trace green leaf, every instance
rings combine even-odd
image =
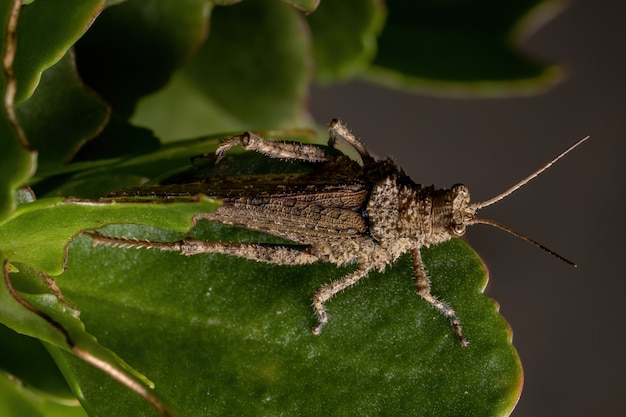
[[[383,274],[373,273],[354,287],[341,293],[328,303],[331,320],[322,336],[311,336],[310,329],[315,322],[310,305],[313,292],[330,280],[341,278],[353,268],[321,263],[307,266],[273,266],[221,255],[184,256],[159,251],[94,247],[90,238],[81,235],[73,240],[68,254],[68,269],[55,279],[67,301],[81,308],[81,323],[109,350],[155,383],[154,395],[175,406],[181,415],[316,415],[331,409],[334,415],[389,414],[456,415],[503,416],[514,407],[521,385],[521,369],[507,325],[498,314],[496,304],[482,293],[486,279],[486,270],[474,253],[459,240],[424,251],[424,258],[432,279],[433,293],[454,305],[472,345],[461,348],[447,320],[415,294],[410,258],[403,257]],[[151,405],[67,351],[53,347],[49,349],[86,410],[93,415],[154,415]],[[165,216],[158,228],[125,225],[107,226],[102,233],[168,242],[189,235],[211,241],[276,241],[261,234],[201,221],[189,234],[166,223],[173,205],[161,205]],[[211,145],[208,140],[166,146],[161,151],[116,162],[115,167],[94,168],[88,176],[92,179],[122,170],[129,175],[157,175],[159,159],[162,171],[175,170],[176,165],[189,165],[181,154]],[[222,162],[225,167],[255,167],[275,172],[277,166],[294,166],[244,152]],[[55,235],[59,220],[81,218],[73,212],[64,213],[47,203],[31,219],[19,210],[22,230],[46,211],[59,215],[49,233]],[[33,239],[7,250],[47,270],[57,271],[38,259]],[[19,279],[19,274],[11,274],[15,285],[34,305],[37,301],[34,280]],[[52,240],[40,251],[54,253],[53,260],[61,259],[61,247]],[[148,223],[135,215],[136,223]],[[16,227],[7,236],[18,235]],[[27,205],[35,212],[35,202]]]
[[[117,4],[127,1],[128,0],[105,0],[104,2],[104,6],[105,8],[116,5]]]
[[[115,112],[125,117],[130,116],[138,99],[157,90],[167,83],[173,71],[189,59],[205,38],[207,30],[207,20],[212,4],[205,0],[181,0],[177,1],[145,0],[132,0],[105,9],[88,32],[76,43],[76,53],[78,69],[85,82],[102,96],[113,108]]]
[[[26,385],[60,402],[68,402],[75,398],[58,368],[40,341],[34,338],[21,335],[5,326],[0,325],[0,361],[0,368],[12,375]]]
[[[192,61],[176,73],[168,85],[157,93],[141,101],[133,118],[134,123],[152,128],[161,139],[166,140],[239,130],[292,127],[301,115],[310,76],[308,50],[308,41],[299,13],[291,7],[274,0],[244,1],[234,6],[213,9],[209,36]]]
[[[563,2],[556,0],[527,0],[512,2],[500,2],[492,0],[451,2],[417,2],[410,0],[389,0],[388,5],[389,13],[387,23],[378,41],[379,51],[369,75],[373,79],[397,86],[435,94],[494,96],[539,93],[562,78],[562,71],[556,67],[529,56],[520,50],[519,44],[532,31],[563,8]]]
[[[447,321],[415,294],[410,258],[403,257],[383,273],[375,273],[328,303],[331,320],[321,337],[312,336],[311,296],[321,285],[345,275],[353,268],[325,264],[279,267],[218,255],[188,257],[156,251],[98,247],[79,231],[105,226],[105,233],[155,240],[176,240],[188,234],[210,240],[276,242],[272,237],[235,228],[201,222],[189,233],[193,214],[214,209],[214,202],[90,202],[111,190],[156,181],[185,170],[199,176],[210,163],[200,162],[189,169],[188,156],[215,149],[215,137],[159,147],[155,136],[126,122],[140,99],[133,121],[155,129],[166,140],[227,131],[293,125],[302,116],[314,56],[320,79],[332,79],[367,72],[384,13],[382,3],[371,0],[327,1],[308,19],[314,40],[310,43],[301,10],[314,11],[318,0],[250,0],[227,8],[237,1],[79,0],[36,0],[21,8],[15,74],[19,82],[17,113],[25,135],[12,115],[10,48],[2,43],[2,55],[9,68],[0,74],[4,110],[0,116],[0,252],[5,263],[4,283],[0,287],[0,323],[45,342],[49,354],[41,351],[40,341],[11,334],[9,360],[18,349],[42,367],[36,390],[25,390],[16,377],[30,384],[34,371],[0,363],[13,377],[0,372],[0,407],[10,403],[10,415],[53,415],[72,410],[51,406],[70,397],[50,361],[51,354],[72,389],[90,415],[136,415],[173,414],[174,406],[185,415],[316,415],[332,411],[332,415],[505,415],[513,408],[521,387],[521,369],[508,327],[498,313],[496,304],[481,293],[487,279],[483,264],[461,240],[424,250],[424,260],[432,277],[433,293],[454,305],[472,345],[461,349]],[[373,77],[423,90],[437,85],[446,93],[458,88],[477,94],[500,94],[503,88],[523,94],[555,80],[554,67],[520,56],[515,44],[534,22],[540,7],[556,4],[530,0],[512,5],[496,3],[430,3],[389,0],[390,20],[381,37]],[[76,47],[81,76],[113,104],[114,114],[106,128],[107,108],[77,78],[68,50],[90,25],[105,4],[106,9]],[[241,173],[252,168],[258,160],[245,153],[231,169]],[[29,193],[15,189],[28,180],[42,200],[33,201]],[[30,180],[35,164],[31,143],[39,152],[42,169]],[[289,170],[293,165],[275,161],[266,171]],[[11,4],[0,5],[4,34]],[[77,148],[98,133],[98,137],[76,155]],[[65,248],[70,241],[68,269],[64,272]],[[70,157],[83,162],[62,167]],[[73,195],[83,200],[53,197]]]
[[[78,151],[83,145],[99,133],[108,122],[110,109],[104,102],[91,91],[85,88],[76,71],[73,54],[69,51],[60,61],[43,73],[40,84],[30,99],[17,106],[16,111],[19,123],[24,129],[30,144],[38,150],[40,170],[67,163]]]
[[[465,243],[455,240],[425,251],[424,258],[432,279],[434,293],[452,304],[461,318],[472,345],[461,348],[447,321],[415,294],[410,258],[404,257],[383,274],[372,273],[358,285],[336,296],[328,305],[331,320],[320,337],[309,333],[314,321],[310,304],[312,294],[322,285],[349,272],[353,267],[339,268],[323,263],[307,266],[277,267],[220,255],[185,257],[174,253],[101,247],[93,248],[89,238],[80,237],[71,244],[68,270],[56,280],[66,295],[81,307],[83,320],[100,340],[155,381],[155,391],[175,405],[183,415],[291,415],[314,416],[331,411],[333,416],[374,415],[461,415],[504,416],[513,408],[521,387],[521,370],[508,327],[497,311],[497,305],[482,293],[486,279],[485,267]],[[65,355],[65,360],[73,371],[73,382],[83,395],[82,404],[99,415],[140,415],[149,409],[88,367]],[[202,222],[193,232],[194,236],[214,240],[259,240],[259,235]],[[163,240],[180,239],[180,234],[127,226],[106,229],[108,234]]]
[[[58,402],[44,394],[23,384],[12,375],[0,371],[0,414],[4,417],[87,417],[87,416],[76,400],[72,401]]]
[[[191,228],[193,215],[201,210],[210,211],[218,205],[210,200],[193,203],[171,203],[159,204],[147,202],[123,203],[112,201],[66,200],[62,198],[49,198],[22,205],[0,226],[1,253],[8,261],[25,263],[53,276],[60,274],[64,268],[65,249],[69,241],[83,230],[96,229],[108,224],[123,223],[143,224],[183,231]],[[46,235],[46,240],[40,237]]]
[[[81,319],[98,340],[155,383],[155,394],[173,404],[182,415],[317,415],[331,409],[336,416],[388,413],[394,415],[416,414],[444,416],[461,415],[504,416],[513,408],[521,388],[521,369],[508,328],[493,301],[481,293],[486,283],[486,270],[478,258],[462,241],[455,240],[424,251],[424,259],[432,279],[433,293],[454,305],[472,345],[462,349],[447,320],[415,294],[410,257],[403,257],[383,274],[374,272],[356,286],[341,293],[328,303],[331,320],[321,336],[311,336],[310,329],[315,323],[310,305],[313,292],[330,280],[341,278],[353,268],[322,263],[306,266],[273,266],[221,255],[183,256],[162,251],[95,247],[87,236],[78,236],[70,245],[67,270],[55,280],[69,301],[81,307]],[[86,409],[97,415],[140,415],[152,413],[151,407],[97,371],[68,353],[57,352],[54,356]],[[276,241],[262,234],[200,221],[190,234],[140,226],[107,226],[101,233],[160,241],[173,241],[188,235],[213,241]],[[223,161],[228,166],[293,166],[245,152]],[[126,163],[142,172],[148,165]]]
[[[25,265],[19,265],[20,271],[8,273],[5,259],[4,264],[3,284],[0,288],[0,321],[7,326],[25,335],[35,337],[61,349],[71,351],[86,361],[106,371],[109,375],[116,376],[118,381],[130,381],[137,386],[151,386],[151,382],[141,374],[130,367],[113,352],[101,346],[93,336],[85,331],[84,325],[79,319],[80,311],[65,300],[54,283],[38,271]]]
[[[90,141],[84,144],[77,153],[73,155],[72,162],[81,161],[92,161],[122,157],[139,153],[148,153],[159,147],[161,143],[151,130],[133,125],[117,114],[113,114],[108,123],[100,133]]]
[[[320,0],[283,0],[285,3],[290,4],[295,7],[303,11],[307,12],[311,12],[315,11],[318,6],[320,2]]]
[[[2,261],[20,264],[13,273],[5,273],[5,280],[11,279],[16,291],[21,292],[25,302],[20,303],[6,282],[0,294],[3,300],[0,304],[0,322],[21,333],[39,338],[57,346],[67,347],[69,334],[74,332],[71,338],[78,344],[83,333],[82,324],[76,322],[78,315],[74,307],[66,303],[41,273],[52,275],[59,275],[65,268],[66,246],[81,230],[96,229],[110,223],[137,223],[183,231],[190,229],[192,216],[199,210],[210,211],[217,205],[211,202],[159,204],[141,203],[125,203],[64,200],[60,198],[50,198],[20,205],[10,218],[0,225],[0,253]],[[38,313],[33,315],[34,309],[43,312],[50,320]],[[30,304],[33,308],[25,308],[25,303]],[[49,326],[56,322],[61,326]]]
[[[0,73],[0,92],[2,99],[0,118],[0,221],[9,215],[17,206],[16,189],[26,181],[34,172],[36,164],[36,153],[31,150],[15,119],[13,109],[15,88],[16,89],[15,79],[12,75],[12,66],[15,56],[15,32],[17,23],[11,20],[13,3],[8,1],[2,1],[0,5],[0,30],[3,36],[0,46],[0,53],[2,57],[3,69]]]
[[[42,72],[56,63],[65,55],[67,51],[85,32],[90,26],[103,7],[103,0],[47,0],[43,1],[34,1],[30,4],[23,6],[20,14],[17,35],[18,43],[15,64],[15,72],[18,82],[18,89],[16,100],[18,104],[29,98],[33,93],[39,82]]]
[[[383,2],[375,0],[345,0],[343,1],[323,1],[318,9],[307,17],[313,37],[313,55],[315,62],[316,77],[323,81],[329,81],[351,77],[367,69],[377,52],[377,38],[381,31],[385,20],[386,10]]]
[[[118,355],[102,346],[85,328],[79,318],[80,310],[66,300],[55,284],[46,274],[57,275],[65,268],[65,247],[81,230],[98,228],[105,224],[130,222],[183,230],[190,229],[192,216],[199,210],[209,212],[217,205],[211,202],[158,204],[144,203],[121,203],[109,201],[64,200],[60,198],[49,198],[20,205],[10,218],[0,225],[0,253],[4,268],[4,282],[0,289],[0,322],[20,333],[37,338],[50,344],[50,352],[59,355],[58,349],[69,351],[140,394],[149,401],[160,405],[164,403],[148,391],[150,381],[123,361]],[[7,267],[10,260],[12,268]]]

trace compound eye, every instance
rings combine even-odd
[[[465,199],[468,197],[469,193],[468,189],[465,185],[461,184],[456,184],[451,187],[452,191],[456,194],[458,199],[459,198]]]
[[[453,233],[457,236],[461,236],[465,234],[465,232],[466,228],[464,224],[455,224],[453,227]]]

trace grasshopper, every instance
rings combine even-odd
[[[495,221],[475,217],[478,210],[493,204],[509,195],[537,176],[588,138],[583,138],[538,170],[504,192],[484,202],[471,203],[468,187],[459,183],[446,190],[415,184],[391,159],[375,160],[360,141],[337,119],[330,123],[328,149],[304,143],[270,141],[250,132],[222,139],[215,153],[217,164],[230,148],[237,146],[281,160],[307,165],[313,168],[310,173],[257,176],[235,176],[209,177],[194,182],[141,187],[114,192],[109,198],[144,197],[167,198],[200,194],[221,199],[222,205],[210,213],[198,213],[193,221],[202,219],[259,231],[289,240],[294,245],[209,241],[187,238],[173,242],[155,242],[90,233],[95,243],[123,247],[151,248],[191,255],[214,253],[230,255],[277,265],[301,265],[321,261],[341,265],[355,263],[357,268],[344,277],[321,287],[313,296],[313,307],[318,321],[311,331],[318,336],[329,321],[326,304],[331,297],[356,283],[374,270],[381,271],[408,251],[412,256],[413,276],[419,296],[448,319],[462,346],[468,346],[469,340],[464,336],[460,321],[452,307],[431,293],[431,285],[421,257],[421,249],[463,236],[468,225],[487,224],[504,230],[541,248],[574,266],[575,264],[535,241]],[[335,149],[339,142],[347,143],[356,151],[361,161],[353,160]]]

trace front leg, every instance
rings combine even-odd
[[[414,277],[416,284],[418,294],[433,307],[436,309],[448,319],[459,339],[461,346],[465,346],[469,345],[469,341],[463,334],[461,324],[454,311],[447,303],[438,299],[430,293],[431,290],[429,278],[427,277],[419,249],[412,249],[411,253],[413,261]]]
[[[320,335],[322,328],[328,323],[328,315],[324,303],[337,293],[353,285],[368,274],[368,272],[372,269],[360,264],[355,271],[338,280],[332,282],[322,287],[314,294],[313,301],[313,306],[318,319],[318,323],[312,330],[313,335]]]

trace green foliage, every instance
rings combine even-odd
[[[310,79],[312,65],[307,34],[303,29],[301,13],[280,2],[272,0],[247,1],[233,7],[212,9],[210,35],[186,65],[174,74],[170,82],[164,89],[142,101],[133,117],[135,123],[152,127],[159,137],[166,140],[249,129],[266,129],[292,126],[298,118]]]
[[[509,87],[514,95],[534,94],[547,89],[562,78],[562,69],[521,53],[516,47],[537,27],[536,22],[544,21],[560,11],[564,3],[559,1],[539,2],[535,0],[523,0],[512,2],[503,2],[490,0],[474,1],[437,2],[403,0],[390,0],[387,24],[378,40],[379,51],[369,72],[373,78],[388,84],[436,94],[456,96],[502,96]]]
[[[426,254],[436,293],[452,303],[464,321],[466,332],[472,343],[468,348],[461,348],[446,319],[432,309],[415,294],[410,258],[405,257],[384,274],[373,273],[359,285],[337,296],[328,305],[332,319],[321,336],[313,336],[309,329],[315,324],[310,305],[311,296],[323,283],[339,278],[351,269],[321,264],[280,268],[221,256],[186,257],[152,251],[141,252],[107,248],[92,249],[88,238],[79,238],[71,245],[69,269],[57,279],[65,294],[83,309],[82,319],[101,341],[151,378],[159,394],[175,404],[181,415],[291,415],[314,416],[330,412],[337,416],[392,414],[397,415],[505,415],[516,401],[521,375],[517,356],[510,342],[510,333],[494,302],[482,294],[486,271],[471,250],[462,241],[451,242]],[[63,365],[74,371],[70,383],[84,394],[83,404],[98,415],[144,415],[151,408],[123,392],[111,379],[66,353]],[[259,238],[202,223],[193,235],[208,239]],[[171,240],[183,236],[140,228],[109,228],[106,233]],[[112,404],[106,399],[113,394],[121,399]]]
[[[189,156],[214,150],[219,136],[248,129],[283,129],[306,125],[306,89],[316,79],[328,83],[357,76],[405,88],[442,94],[503,95],[538,91],[559,78],[557,69],[523,56],[514,45],[555,2],[431,2],[359,0],[177,0],[32,0],[21,4],[16,0],[0,2],[0,25],[2,29],[0,87],[3,98],[0,119],[0,249],[4,280],[0,288],[0,412],[3,416],[216,415],[382,415],[506,415],[513,407],[521,387],[521,369],[508,329],[494,302],[482,294],[486,278],[483,264],[461,240],[425,250],[424,258],[433,282],[433,292],[453,304],[472,343],[468,348],[459,347],[446,320],[415,295],[409,258],[403,258],[383,273],[375,273],[328,303],[331,321],[322,336],[312,336],[311,296],[318,287],[351,271],[328,264],[278,267],[222,256],[187,257],[157,251],[95,247],[83,231],[104,228],[105,233],[169,241],[189,234],[203,239],[269,241],[272,237],[202,222],[192,228],[193,214],[212,210],[220,203],[198,196],[172,201],[100,201],[111,190],[158,181],[188,170]],[[284,164],[241,155],[240,168],[278,172]],[[283,130],[263,133],[278,138],[317,140],[310,131]]]

